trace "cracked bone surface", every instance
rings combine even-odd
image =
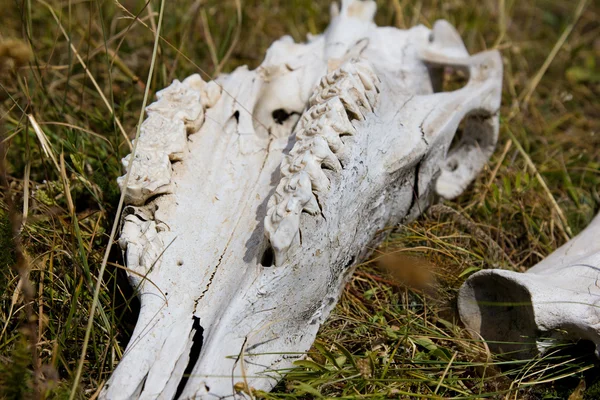
[[[332,310],[352,270],[385,236],[388,227],[416,218],[438,194],[449,199],[461,193],[487,161],[497,140],[502,70],[500,55],[494,51],[469,56],[457,32],[446,21],[438,21],[431,30],[421,25],[406,31],[374,25],[375,2],[350,0],[332,8],[332,23],[322,35],[310,37],[308,43],[296,44],[287,36],[272,44],[262,65],[251,71],[244,66],[207,84],[196,74],[157,93],[158,101],[149,106],[135,155],[123,159],[131,177],[118,179],[127,201],[119,244],[125,251],[131,281],[139,295],[141,307],[137,324],[123,357],[100,395],[104,399],[148,399],[246,397],[239,387],[270,390],[285,373],[309,349],[321,324]],[[465,86],[452,92],[441,92],[441,79],[447,67],[464,71],[469,78]],[[462,122],[462,136],[452,141]]]
[[[460,316],[466,327],[472,331],[474,338],[487,340],[491,351],[506,354],[515,358],[528,358],[538,352],[543,353],[552,346],[566,341],[589,340],[596,346],[596,355],[600,356],[600,244],[600,214],[595,217],[587,228],[547,257],[524,273],[495,269],[480,271],[470,276],[460,289],[458,303]]]

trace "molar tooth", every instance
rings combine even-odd
[[[329,147],[335,154],[343,148],[343,143],[339,137],[339,133],[335,130],[333,126],[328,126],[323,129],[321,133],[322,137],[326,140]]]
[[[309,200],[304,206],[303,210],[307,212],[309,214],[313,216],[317,215],[321,213],[321,210],[315,195],[311,193],[310,199]]]
[[[324,88],[320,91],[316,91],[309,100],[310,104],[314,106],[315,105],[323,104],[328,100],[332,98],[340,95],[340,92],[338,88],[334,86],[329,86]]]
[[[269,238],[272,246],[275,251],[276,260],[276,264],[280,265],[283,260],[281,260],[286,250],[290,248],[295,241],[299,242],[298,236],[299,228],[299,214],[290,214],[280,222],[280,223],[273,234],[271,234]]]
[[[280,171],[282,176],[286,177],[289,176],[294,173],[297,172],[294,167],[294,163],[292,155],[287,155],[282,159]]]
[[[299,201],[299,198],[295,196],[291,196],[286,205],[286,211],[289,213],[297,213],[302,207],[302,206]]]
[[[365,71],[357,70],[357,74],[361,82],[367,91],[377,90],[376,89],[376,87],[374,83],[369,76],[368,76],[363,72]]]
[[[312,191],[320,193],[326,192],[329,188],[330,184],[329,180],[323,171],[319,162],[313,158],[307,165],[305,169],[306,173],[309,175],[312,187]]]
[[[294,172],[295,173],[299,172],[305,167],[306,163],[305,157],[304,155],[300,155],[296,157],[295,157],[293,161],[290,165],[290,171]]]
[[[275,210],[274,214],[279,221],[280,221],[287,215],[286,204],[285,202],[282,202],[278,204]]]
[[[368,112],[372,112],[371,102],[369,99],[369,94],[370,92],[365,89],[361,81],[353,76],[351,76],[344,80],[341,86],[341,92],[346,92],[350,94],[358,104],[360,106],[364,107]],[[373,102],[375,99],[373,97]]]
[[[333,127],[337,131],[339,135],[346,134],[354,135],[356,131],[348,118],[346,110],[344,105],[340,99],[336,97],[337,98],[330,99],[327,103],[329,107],[329,111],[327,114],[327,119],[328,123],[327,126]]]
[[[216,82],[210,81],[206,86],[202,94],[202,102],[205,107],[210,108],[214,106],[218,101],[221,97],[222,89]]]
[[[350,113],[357,119],[362,121],[365,118],[362,112],[358,106],[355,102],[353,98],[346,93],[342,94],[341,93],[339,97],[345,109]]]
[[[276,224],[279,223],[283,219],[283,215],[278,212],[277,207],[276,207],[272,210],[271,217],[271,221]]]
[[[311,144],[311,153],[317,161],[318,163],[323,164],[337,172],[341,171],[341,166],[338,160],[329,147],[329,146],[325,139],[319,136],[315,136]]]
[[[171,161],[178,161],[182,159],[187,146],[187,138],[185,126],[181,119],[167,119],[157,113],[152,113],[143,123],[140,130],[140,136],[138,146],[139,151],[149,152],[150,151],[165,151]]]
[[[356,63],[355,66],[358,75],[360,79],[364,82],[366,81],[373,86],[376,91],[380,93],[380,85],[381,81],[377,75],[366,65],[362,63]]]

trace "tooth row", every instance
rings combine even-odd
[[[350,61],[331,73],[323,77],[309,100],[310,108],[302,115],[295,129],[296,143],[281,164],[281,180],[273,196],[269,199],[267,215],[265,219],[265,232],[274,250],[277,264],[281,263],[283,255],[299,238],[300,214],[304,211],[312,215],[322,213],[316,196],[329,190],[330,182],[322,167],[338,172],[343,168],[337,156],[343,149],[344,145],[340,137],[344,135],[354,135],[356,131],[352,124],[351,119],[363,120],[368,113],[373,112],[379,94],[379,80],[369,65],[363,62]]]
[[[127,172],[131,171],[129,180],[125,189],[125,176],[119,177],[117,181],[122,191],[126,189],[126,196],[125,200],[126,204],[143,205],[152,196],[171,192],[171,181],[172,169],[171,162],[182,160],[184,154],[187,149],[187,135],[198,131],[204,121],[205,110],[215,105],[221,94],[220,87],[212,81],[207,83],[202,80],[198,74],[189,77],[182,82],[175,80],[169,87],[157,92],[157,101],[147,107],[148,118],[144,121],[140,128],[140,135],[137,145],[136,154],[133,161],[130,154],[124,158],[122,162]]]
[[[378,95],[380,91],[380,81],[371,68],[365,62],[350,62],[343,65],[338,69],[325,76],[321,79],[320,84],[314,92],[309,101],[310,105],[320,104],[332,98],[337,97],[340,99],[347,111],[352,117],[360,120],[364,119],[366,114],[371,113],[376,105]]]

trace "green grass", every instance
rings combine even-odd
[[[359,268],[306,360],[270,394],[256,393],[268,399],[341,398],[448,398],[567,399],[583,381],[588,388],[582,398],[598,398],[597,365],[585,346],[565,348],[526,362],[507,361],[488,353],[482,343],[471,340],[458,321],[454,303],[459,286],[472,271],[493,266],[525,271],[586,226],[600,208],[600,40],[600,8],[597,2],[567,2],[556,0],[445,1],[391,0],[378,2],[377,24],[404,28],[420,23],[430,26],[436,19],[445,18],[458,28],[470,53],[497,47],[503,53],[505,72],[500,142],[487,168],[460,198],[396,230],[375,253],[374,259]],[[122,174],[120,159],[130,151],[127,141],[135,136],[154,47],[152,28],[158,23],[158,0],[147,6],[141,1],[14,1],[3,3],[0,33],[0,134],[3,175],[0,208],[0,398],[67,398],[73,387],[97,279],[120,197],[115,178]],[[301,42],[308,33],[319,34],[328,23],[328,1],[290,0],[234,1],[167,0],[155,71],[149,87],[151,95],[177,78],[200,72],[205,80],[244,64],[257,67],[271,42],[286,33]],[[115,249],[102,280],[77,398],[92,398],[119,360],[133,327],[135,301],[119,266],[119,252]],[[427,271],[428,287],[393,272],[415,263]],[[31,291],[18,282],[31,281]]]

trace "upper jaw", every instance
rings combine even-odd
[[[437,194],[449,197],[459,194],[487,160],[496,142],[502,66],[495,51],[469,57],[455,31],[445,22],[437,23],[431,31],[421,26],[405,31],[376,27],[372,22],[374,2],[345,1],[326,33],[301,46],[284,38],[272,46],[264,63],[256,70],[239,69],[207,85],[195,75],[166,89],[150,107],[134,161],[125,162],[135,180],[121,184],[133,206],[125,217],[120,243],[126,249],[128,267],[142,303],[139,319],[126,353],[102,393],[102,398],[209,398],[232,395],[240,387],[268,390],[309,348],[322,322],[334,307],[343,286],[355,266],[380,242],[387,227],[415,218]],[[450,93],[434,93],[430,73],[449,63],[468,70],[472,78],[464,88]],[[446,154],[460,121],[470,118],[471,130],[451,153]],[[171,122],[174,129],[164,129],[164,119]]]

